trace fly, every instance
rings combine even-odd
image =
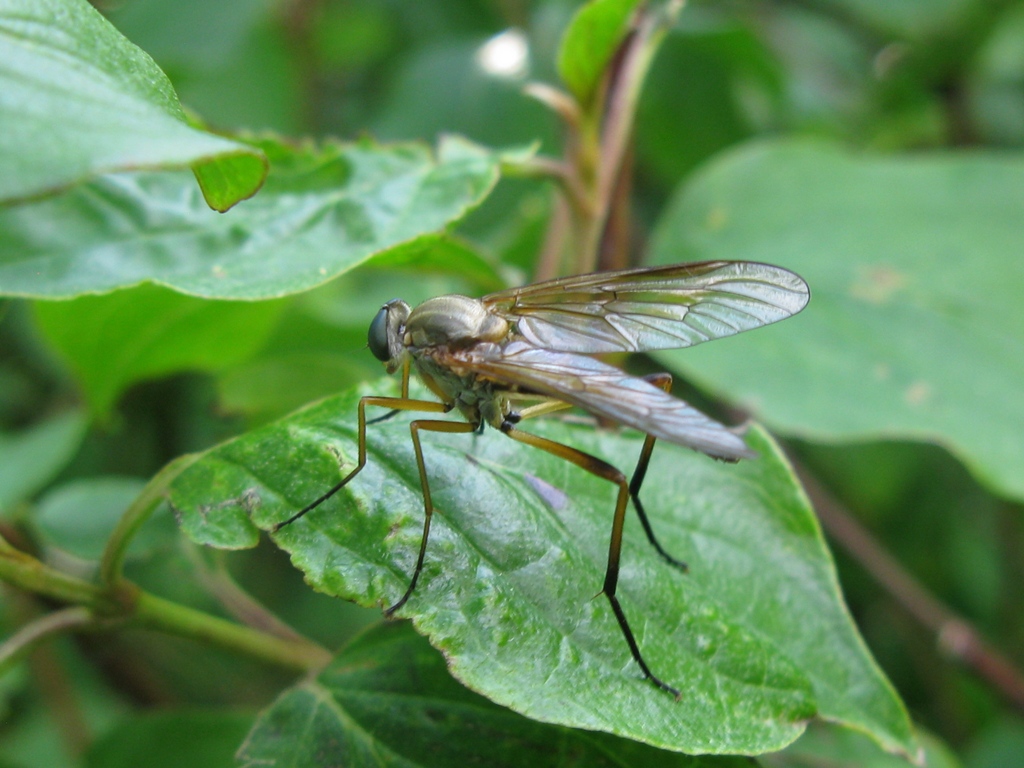
[[[739,434],[669,394],[672,378],[668,372],[637,378],[588,355],[680,348],[764,326],[800,312],[809,300],[809,288],[797,274],[768,264],[736,261],[711,261],[573,276],[494,293],[479,299],[453,294],[430,299],[413,308],[399,298],[387,302],[371,321],[367,346],[391,374],[402,370],[401,397],[364,396],[358,406],[358,464],[337,485],[273,529],[280,530],[332,497],[362,470],[366,462],[366,424],[382,421],[402,410],[444,414],[457,409],[466,422],[418,418],[409,425],[424,498],[425,519],[417,561],[406,593],[384,613],[393,616],[411,597],[424,564],[433,508],[419,432],[470,433],[490,424],[511,438],[568,461],[618,487],[603,588],[630,651],[648,681],[678,698],[681,692],[652,673],[643,657],[616,594],[624,522],[630,497],[649,542],[664,560],[683,571],[687,566],[661,547],[638,497],[656,440],[663,439],[730,462],[755,456]],[[631,479],[613,465],[572,447],[519,429],[522,420],[576,406],[594,415],[644,431],[646,437]],[[440,401],[410,399],[408,387],[411,368]],[[367,423],[366,406],[386,407],[391,412]]]

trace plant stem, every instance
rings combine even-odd
[[[996,688],[1019,709],[1024,709],[1024,674],[1002,653],[987,643],[972,625],[939,600],[905,569],[805,467],[794,461],[799,476],[826,531],[901,605],[920,623],[935,633],[940,648],[972,669]]]
[[[161,630],[183,637],[207,641],[225,648],[242,652],[275,664],[304,672],[323,667],[331,658],[331,653],[309,640],[287,640],[175,603],[145,592],[139,591],[135,601],[134,620],[142,626]]]
[[[565,251],[565,244],[569,236],[571,226],[572,214],[564,195],[556,195],[553,204],[553,208],[536,269],[533,278],[535,282],[553,279],[560,275],[562,264],[562,257]]]
[[[244,625],[273,636],[292,641],[303,641],[305,638],[279,618],[239,586],[232,577],[225,563],[224,552],[214,553],[215,564],[211,566],[204,560],[200,547],[193,545],[187,547],[187,553],[198,575],[199,581],[232,617]]]
[[[61,609],[45,615],[26,624],[0,645],[0,672],[7,668],[11,663],[38,643],[50,636],[85,627],[94,622],[94,614],[87,608],[80,605]]]
[[[91,625],[100,626],[112,623],[134,623],[184,637],[208,641],[228,649],[249,654],[268,662],[301,671],[309,671],[323,666],[332,657],[327,650],[306,639],[285,639],[171,602],[148,593],[122,578],[117,583],[101,587],[59,572],[30,556],[14,549],[4,542],[0,549],[0,579],[23,590],[84,608],[92,618]],[[65,629],[79,628],[82,624],[66,623]],[[36,633],[41,638],[53,633]],[[81,614],[68,614],[77,618]]]
[[[596,163],[592,186],[593,213],[586,225],[580,257],[579,272],[589,272],[597,268],[603,238],[615,195],[615,189],[622,176],[624,162],[631,137],[641,90],[658,47],[682,9],[685,0],[669,0],[662,8],[654,9],[644,8],[639,13],[631,33],[627,36],[617,57],[615,70],[609,73],[608,88],[605,98],[595,100],[595,109],[600,109],[602,114],[586,116],[601,123],[601,129],[595,146],[583,155],[594,154]],[[584,131],[584,142],[589,138]]]
[[[106,544],[101,558],[99,574],[101,583],[108,586],[114,586],[121,581],[124,560],[129,546],[135,535],[163,499],[170,482],[185,469],[199,458],[199,454],[182,456],[172,461],[154,476],[121,517]]]
[[[42,595],[61,602],[85,606],[99,612],[117,611],[115,604],[96,586],[53,569],[27,554],[13,548],[5,541],[0,550],[0,580],[8,583],[27,592]]]
[[[4,644],[5,661],[8,665],[23,653],[31,650],[26,659],[26,665],[44,709],[56,728],[57,736],[69,755],[81,758],[93,740],[93,735],[78,695],[64,656],[51,647],[40,645],[40,641],[61,631],[67,631],[72,625],[89,623],[91,612],[82,608],[69,608],[48,616],[40,616],[41,602],[27,593],[12,592],[6,606],[10,618],[24,627]]]
[[[507,175],[528,178],[539,178],[550,179],[558,184],[564,197],[577,216],[582,215],[588,205],[588,199],[585,191],[581,186],[572,166],[564,161],[542,156],[536,156],[511,167],[507,171]]]

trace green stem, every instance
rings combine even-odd
[[[0,550],[0,580],[28,592],[45,596],[61,602],[85,606],[99,612],[107,612],[116,611],[116,605],[96,586],[53,569],[27,554],[13,548],[6,543]]]
[[[238,585],[232,577],[226,565],[223,551],[215,552],[215,564],[211,567],[202,556],[200,547],[193,545],[186,547],[186,553],[195,568],[200,582],[213,597],[218,600],[232,618],[249,627],[273,636],[294,641],[305,640],[302,635],[289,626]]]
[[[7,540],[0,536],[0,557],[12,554],[18,552],[18,550],[10,544]]]
[[[227,649],[252,655],[265,661],[301,671],[309,671],[323,666],[331,657],[329,652],[311,641],[280,638],[152,595],[121,578],[116,585],[101,587],[59,572],[28,555],[13,549],[5,543],[0,548],[0,579],[23,590],[87,609],[96,621],[134,623],[184,637],[211,642]]]
[[[658,10],[643,9],[635,23],[634,32],[627,40],[618,61],[618,68],[610,78],[611,88],[602,104],[604,119],[597,152],[600,161],[597,167],[593,187],[594,213],[585,236],[582,257],[591,260],[580,269],[585,272],[596,269],[604,232],[614,197],[615,187],[621,176],[623,163],[631,136],[641,91],[655,53],[684,6],[684,0],[670,0]]]
[[[572,166],[567,162],[544,156],[535,156],[506,169],[506,175],[527,178],[550,179],[559,185],[566,200],[576,215],[583,215],[588,205],[587,193],[581,186]]]
[[[27,623],[0,645],[0,672],[4,671],[16,660],[40,642],[51,636],[85,627],[95,622],[94,615],[88,608],[81,606],[74,606],[58,610]]]
[[[524,88],[524,92],[547,106],[561,118],[565,130],[563,160],[537,166],[539,170],[557,181],[561,188],[563,202],[558,203],[552,217],[534,276],[535,280],[547,280],[564,273],[564,259],[567,238],[572,237],[571,251],[579,253],[583,233],[587,231],[587,224],[593,216],[592,174],[588,176],[585,156],[595,157],[599,149],[592,130],[587,131],[586,121],[593,123],[592,117],[584,114],[581,107],[572,96],[549,85],[532,82]],[[590,114],[599,113],[592,105]]]
[[[199,454],[180,456],[168,464],[151,480],[122,516],[107,542],[101,558],[99,574],[101,583],[107,586],[113,586],[121,582],[124,561],[129,546],[135,535],[163,499],[169,484],[185,469],[199,458]]]
[[[324,666],[332,658],[328,651],[308,640],[287,640],[175,603],[142,591],[136,594],[134,620],[140,625],[188,638],[204,640],[228,649],[243,652],[255,657],[286,667],[305,672]]]

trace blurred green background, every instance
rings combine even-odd
[[[0,308],[0,499],[6,534],[45,549],[63,566],[83,569],[141,484],[175,456],[201,449],[381,372],[364,348],[366,324],[380,302],[401,294],[410,303],[443,292],[481,293],[531,277],[551,207],[551,188],[528,180],[508,178],[457,230],[494,268],[490,275],[447,269],[363,268],[307,293],[253,305],[198,301],[152,285],[60,303],[6,301]],[[919,158],[944,149],[1012,171],[966,169],[949,188],[992,192],[986,211],[1005,206],[1007,232],[1024,227],[1020,146],[1024,143],[1024,2],[1005,0],[739,0],[691,3],[659,52],[642,97],[635,137],[634,250],[667,262],[707,253],[757,259],[763,251],[702,250],[699,232],[662,215],[683,196],[743,201],[734,191],[762,177],[739,174],[724,192],[726,156],[740,166],[761,141],[784,138],[813,149],[821,141],[876,158]],[[494,148],[539,142],[542,152],[559,152],[559,125],[543,107],[520,92],[527,80],[557,81],[553,63],[559,39],[577,4],[566,0],[220,0],[139,0],[96,5],[170,76],[183,104],[215,129],[296,136],[435,141],[440,133],[457,133]],[[765,394],[766,406],[758,409],[756,386],[734,383],[729,398],[759,411],[821,482],[914,576],[1019,664],[1024,656],[1024,523],[1021,488],[1024,465],[1000,465],[1000,456],[1024,455],[1022,430],[1024,337],[1017,288],[1024,290],[1024,236],[989,244],[987,224],[975,230],[980,257],[944,265],[942,220],[922,221],[922,232],[938,227],[932,263],[923,255],[915,264],[941,284],[947,274],[976,292],[957,317],[1006,336],[994,356],[1006,370],[969,369],[954,406],[931,421],[858,421],[856,428],[841,424],[848,402],[836,397],[825,404],[839,423],[803,422],[793,401],[814,405],[814,393]],[[32,661],[36,686],[22,673],[0,678],[0,766],[78,765],[82,746],[140,706],[226,706],[237,746],[253,711],[271,701],[289,677],[240,658],[151,633],[136,632],[54,643]],[[840,546],[833,546],[848,603],[869,645],[920,725],[940,738],[968,768],[1024,765],[1024,717],[992,686],[947,657],[934,638]],[[211,595],[238,582],[302,632],[333,649],[380,615],[315,595],[273,546],[225,557],[200,552],[182,540],[166,512],[132,551],[130,576],[159,594],[212,610]],[[719,362],[679,356],[697,404],[734,376],[734,361]],[[494,75],[477,64],[483,48],[497,37],[525,44],[526,59],[511,73]],[[20,624],[44,607],[10,592],[1,618]],[[938,369],[965,367],[929,335],[928,361]],[[122,332],[133,341],[131,360],[117,359],[101,348]],[[866,362],[846,372],[853,398],[872,369]],[[872,333],[878,341],[904,320],[896,308]],[[791,260],[830,307],[830,288]],[[840,192],[862,183],[840,168],[833,177]],[[202,343],[212,333],[207,358],[173,350]],[[95,327],[71,326],[66,316],[97,317]],[[823,248],[831,225],[825,205],[819,210]],[[970,322],[1001,289],[991,317]],[[927,179],[904,193],[925,198],[933,183]],[[889,235],[883,230],[854,246],[873,247]],[[112,759],[96,746],[90,759],[107,766]],[[996,378],[1007,383],[992,394],[983,384]],[[1005,432],[988,432],[986,422],[1002,420]],[[110,516],[81,522],[91,508]],[[134,333],[156,314],[149,333]],[[1000,440],[1005,452],[983,452]],[[939,204],[921,215],[942,216]]]

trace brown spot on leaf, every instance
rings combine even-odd
[[[706,223],[707,229],[714,232],[722,229],[728,223],[728,215],[725,209],[719,205],[710,209],[707,214]]]
[[[904,394],[904,398],[908,405],[917,406],[924,404],[931,397],[931,388],[925,381],[918,381],[912,383],[906,390]]]
[[[909,284],[908,276],[890,267],[880,265],[861,269],[850,288],[851,295],[855,298],[875,304],[885,303]]]

